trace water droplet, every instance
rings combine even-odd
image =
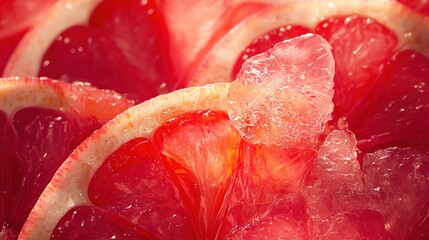
[[[44,62],[43,60],[42,67],[48,67],[50,65],[50,61],[49,60],[45,60]]]

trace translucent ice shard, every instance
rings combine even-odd
[[[377,211],[372,208],[371,202],[369,197],[365,190],[362,171],[356,157],[356,141],[354,137],[345,132],[339,131],[333,131],[326,139],[324,143],[321,147],[317,158],[314,163],[314,168],[312,173],[314,181],[305,192],[308,206],[307,212],[312,222],[311,234],[317,239],[339,239],[345,236],[349,239],[386,239],[388,236],[385,230],[382,215]]]
[[[307,34],[280,43],[266,52],[255,56],[245,62],[235,82],[231,84],[228,102],[228,114],[233,124],[247,141],[258,144],[274,145],[286,147],[313,148],[326,122],[330,119],[333,108],[333,80],[335,63],[328,43],[318,35]]]

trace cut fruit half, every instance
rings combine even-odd
[[[357,1],[335,0],[333,1],[298,1],[268,9],[252,16],[239,24],[217,43],[213,47],[197,67],[189,81],[189,85],[203,85],[209,83],[231,81],[235,78],[244,60],[271,47],[278,41],[310,32],[318,33],[332,45],[336,64],[335,89],[334,101],[335,105],[333,125],[337,128],[344,128],[345,123],[357,135],[359,148],[368,153],[378,148],[391,146],[416,147],[422,150],[429,150],[429,146],[423,143],[429,142],[427,119],[429,115],[429,100],[425,97],[428,93],[429,79],[427,75],[429,64],[429,18],[415,12],[395,1],[376,0],[372,1]]]
[[[377,188],[379,184],[368,169],[368,176],[365,180],[356,159],[356,141],[350,132],[334,130],[323,140],[317,141],[323,130],[320,126],[325,124],[332,107],[314,109],[320,102],[314,100],[304,104],[308,98],[324,99],[332,97],[332,90],[325,86],[333,86],[333,62],[328,43],[318,36],[308,35],[278,44],[274,50],[255,58],[236,84],[223,83],[183,89],[151,99],[127,110],[113,119],[83,142],[61,166],[33,209],[20,235],[21,239],[126,238],[167,239],[238,239],[269,236],[278,239],[304,239],[328,236],[333,238],[345,234],[355,239],[369,238],[380,239],[396,238],[404,233],[410,238],[419,238],[418,232],[428,226],[423,217],[409,223],[413,231],[407,232],[398,223],[393,231],[382,218],[392,206],[375,208],[374,200],[365,192],[368,182]],[[248,138],[232,125],[247,126],[239,118],[255,112],[253,121],[275,116],[275,111],[259,114],[260,106],[248,109],[244,107],[250,99],[241,95],[247,84],[255,84],[255,88],[262,90],[271,70],[288,73],[283,61],[288,59],[308,74],[302,76],[298,70],[289,82],[278,73],[267,80],[279,86],[279,91],[264,96],[286,100],[293,96],[296,101],[283,103],[290,107],[283,112],[299,116],[295,121],[271,123],[274,131],[280,127],[301,127],[301,122],[314,121],[314,115],[298,115],[311,109],[321,116],[321,122],[309,124],[311,134],[295,134],[293,140],[300,143],[307,139],[306,147],[285,147],[284,143],[258,142],[259,135]],[[427,190],[427,163],[424,159],[419,166],[411,160],[409,164],[423,169],[415,172],[423,193]],[[292,46],[303,42],[300,56],[289,55]],[[399,161],[389,161],[386,166],[371,170],[384,173]],[[314,77],[317,70],[330,72],[329,76],[318,81]],[[386,179],[383,186],[387,191],[394,190],[396,182]],[[228,102],[237,102],[241,112],[232,117],[227,114],[237,112]],[[261,91],[254,91],[253,96],[256,102],[265,102],[254,95]],[[395,215],[389,215],[393,220],[402,221]],[[272,109],[284,105],[275,102]],[[406,168],[405,174],[413,169]],[[296,89],[288,90],[297,85]]]
[[[167,47],[169,43],[166,26],[162,17],[153,0],[146,1],[132,0],[121,1],[81,0],[61,0],[56,3],[44,17],[43,21],[37,23],[25,37],[11,57],[5,70],[4,76],[37,76],[54,78],[69,82],[89,82],[96,87],[104,89],[111,89],[139,102],[175,88],[173,76],[173,69]]]
[[[15,79],[0,79],[0,190],[1,194],[0,209],[0,238],[15,239],[20,231],[30,211],[57,169],[76,146],[108,120],[132,105],[130,101],[113,92],[99,90],[86,84],[76,84],[72,85],[52,80],[31,78]]]

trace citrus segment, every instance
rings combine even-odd
[[[60,168],[32,211],[21,234],[25,238],[47,238],[63,228],[82,237],[94,236],[98,232],[96,225],[109,221],[107,226],[114,225],[112,229],[123,228],[112,235],[118,236],[127,230],[134,236],[152,238],[163,238],[158,230],[162,229],[166,236],[169,228],[180,237],[191,232],[186,238],[224,238],[238,239],[255,236],[280,236],[284,238],[337,237],[343,234],[356,238],[384,239],[399,237],[396,233],[388,229],[390,223],[385,221],[386,207],[382,203],[376,204],[377,199],[368,193],[378,181],[365,177],[356,159],[356,140],[349,133],[336,130],[328,135],[319,150],[286,148],[257,145],[245,141],[229,126],[230,122],[225,113],[228,85],[220,84],[197,88],[190,88],[157,97],[128,110],[114,119],[86,140]],[[79,232],[80,225],[90,219],[96,219],[88,232]],[[207,188],[225,195],[210,202]],[[225,148],[232,139],[234,148],[231,155],[225,150],[220,152],[217,147]],[[425,177],[403,183],[408,187],[421,184]],[[232,164],[231,171],[216,175],[225,163]],[[417,188],[414,199],[426,199],[426,195]],[[158,216],[173,217],[173,221],[161,221]],[[386,186],[395,186],[395,180],[388,178]],[[403,166],[395,160],[388,162],[397,168]],[[78,214],[77,221],[67,227],[67,223],[73,222],[73,214]],[[369,164],[371,171],[378,171],[377,165]],[[412,231],[420,231],[419,225],[412,225]],[[141,212],[146,201],[150,209]],[[196,131],[195,140],[190,133],[190,128]],[[426,163],[422,160],[421,169],[427,169]],[[404,175],[414,174],[407,168]],[[157,202],[167,208],[157,208]],[[404,231],[397,224],[397,231]],[[47,210],[55,206],[55,211]],[[205,220],[200,222],[188,219]],[[207,178],[213,181],[207,184]],[[188,208],[193,203],[195,208]],[[414,163],[415,169],[420,165]],[[80,214],[76,209],[82,209]]]
[[[36,76],[42,63],[41,62],[43,55],[51,44],[61,32],[75,25],[85,24],[88,20],[91,13],[102,0],[75,0],[71,1],[67,0],[59,0],[45,13],[39,22],[28,31],[18,45],[16,49],[10,58],[4,70],[3,77],[28,76]]]
[[[259,45],[251,45],[253,49],[265,43],[258,40],[265,38],[266,34],[279,29],[283,26],[291,26],[291,28],[306,28],[325,37],[332,45],[336,68],[334,101],[335,107],[332,124],[335,128],[344,129],[348,126],[357,135],[359,148],[365,152],[370,152],[378,147],[395,146],[411,146],[421,149],[427,149],[426,138],[426,124],[417,119],[427,119],[424,100],[413,100],[415,104],[387,97],[390,100],[407,104],[410,113],[394,114],[392,113],[403,108],[382,110],[389,103],[373,104],[387,98],[378,94],[387,94],[391,87],[393,92],[397,91],[387,78],[398,78],[400,71],[409,72],[400,85],[410,90],[399,92],[411,96],[414,90],[406,86],[409,78],[419,78],[420,84],[428,85],[423,76],[429,67],[424,59],[429,56],[428,34],[429,20],[394,1],[351,1],[337,0],[333,1],[298,1],[266,9],[244,20],[214,45],[196,69],[188,84],[194,85],[233,80],[234,73],[239,67],[252,42],[258,42]],[[419,60],[403,57],[401,61],[395,60],[396,56],[406,55],[406,51],[414,51]],[[397,93],[394,98],[402,98]],[[368,120],[361,116],[368,116]],[[425,91],[423,86],[420,91]],[[390,84],[382,83],[386,81]]]
[[[145,229],[130,228],[122,219],[112,215],[108,212],[102,210],[91,206],[81,206],[71,209],[58,224],[50,239],[75,239],[79,238],[83,235],[96,239],[154,239],[156,238],[143,230]]]
[[[268,209],[260,210],[260,215],[252,215],[253,218],[249,218],[247,223],[242,225],[234,225],[230,232],[226,234],[224,238],[229,239],[294,239],[301,240],[308,239],[307,228],[308,225],[305,205],[305,201],[301,194],[289,193],[291,194],[286,194],[272,202]],[[244,204],[240,207],[245,208]]]
[[[305,207],[304,200],[299,196],[294,193],[302,187],[303,180],[310,169],[315,156],[315,152],[311,150],[276,147],[270,147],[241,142],[239,157],[232,181],[226,195],[224,208],[226,212],[225,218],[219,233],[238,239],[245,236],[251,236],[254,234],[264,235],[262,234],[287,237],[296,237],[306,235],[306,223],[307,217],[305,213]]]
[[[98,87],[106,89],[114,89],[125,94],[129,97],[140,101],[155,95],[155,87],[151,88],[144,85],[138,82],[128,80],[135,79],[139,79],[140,76],[129,66],[118,48],[110,41],[97,31],[93,31],[89,28],[84,26],[79,26],[70,28],[58,36],[56,42],[48,49],[43,58],[43,62],[39,74],[41,76],[48,76],[60,79],[66,82],[80,81],[85,82],[90,82]],[[57,59],[59,56],[64,56],[60,59]]]
[[[228,113],[232,120],[232,123],[247,141],[257,143],[287,147],[314,148],[317,140],[323,129],[324,123],[331,118],[333,91],[334,62],[329,44],[318,35],[309,34],[281,42],[266,52],[255,56],[244,63],[242,70],[235,81],[231,85],[228,102]]]
[[[347,117],[350,129],[355,132],[359,140],[359,145],[362,150],[369,152],[381,148],[396,146],[417,148],[423,150],[429,150],[429,145],[427,139],[429,139],[429,127],[427,119],[429,115],[428,79],[429,63],[429,58],[420,53],[410,50],[406,50],[396,54],[392,58],[386,65],[383,72],[376,83],[361,100],[357,108],[352,109]]]
[[[81,205],[92,205],[87,190],[92,176],[101,165],[103,161],[107,158],[117,149],[130,140],[143,137],[150,138],[156,129],[161,126],[169,119],[177,117],[184,113],[208,109],[218,110],[225,109],[225,101],[228,89],[228,85],[219,85],[196,89],[192,88],[171,93],[167,95],[162,95],[141,104],[136,108],[130,108],[130,112],[125,112],[98,130],[75,150],[68,159],[59,169],[49,185],[39,199],[20,234],[24,238],[33,238],[40,239],[49,238],[60,218],[66,214],[71,208]],[[55,204],[55,211],[46,211],[46,206]],[[133,111],[139,112],[143,118],[133,116]],[[96,144],[100,141],[104,143],[96,148],[91,145]],[[43,219],[48,221],[39,221]]]
[[[2,136],[1,140],[2,151],[0,178],[0,189],[2,193],[2,218],[0,235],[4,235],[9,238],[16,238],[26,218],[43,190],[51,179],[56,170],[73,150],[88,136],[95,130],[101,127],[101,124],[132,104],[118,95],[94,89],[90,86],[78,85],[72,86],[49,80],[29,79],[0,79],[1,125]],[[94,103],[95,98],[99,101],[111,100],[107,103]],[[94,107],[105,109],[92,112],[88,111]],[[86,99],[79,99],[84,95]]]
[[[235,167],[237,155],[237,148],[240,141],[240,137],[234,128],[232,127],[226,114],[209,111],[185,114],[166,123],[155,132],[154,137],[156,143],[160,145],[161,153],[168,157],[167,165],[172,169],[176,181],[181,193],[187,212],[191,213],[191,218],[190,220],[196,236],[210,238],[216,236],[216,228],[219,224],[220,219],[223,215],[219,215],[232,170]]]
[[[186,223],[190,220],[183,208],[183,204],[178,196],[178,189],[174,186],[173,181],[169,175],[164,162],[163,156],[159,154],[154,145],[151,141],[145,138],[140,138],[129,141],[122,146],[106,159],[94,175],[89,184],[88,191],[89,198],[94,205],[120,217],[132,220],[127,223],[130,227],[136,225],[153,235],[159,238],[178,239],[188,238],[192,236],[191,229],[186,228]]]
[[[101,88],[112,89],[140,102],[167,91],[172,84],[172,78],[168,66],[167,53],[163,46],[168,45],[164,24],[157,10],[152,1],[148,1],[144,4],[140,4],[140,1],[127,1],[123,2],[111,1],[104,1],[95,8],[85,26],[75,26],[66,30],[58,36],[51,46],[47,50],[43,57],[38,75],[51,77],[69,82],[78,81],[90,82],[95,86]]]
[[[429,223],[428,219],[429,203],[429,155],[410,148],[387,148],[365,155],[363,167],[364,179],[367,184],[367,189],[381,213],[386,224],[386,231],[396,238],[425,239],[429,237]]]
[[[339,115],[351,108],[361,97],[373,83],[375,79],[384,65],[398,47],[398,39],[395,33],[373,19],[354,15],[344,17],[333,17],[320,22],[314,31],[319,34],[329,42],[333,48],[333,53],[336,63],[335,86],[335,104]]]

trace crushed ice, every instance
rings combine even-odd
[[[255,56],[245,61],[236,81],[231,84],[229,93],[227,110],[232,123],[246,140],[253,143],[289,147],[305,147],[314,148],[316,142],[323,129],[325,123],[330,120],[333,107],[333,80],[335,69],[335,65],[330,46],[324,39],[317,35],[307,34],[302,36],[281,42],[267,52]]]

